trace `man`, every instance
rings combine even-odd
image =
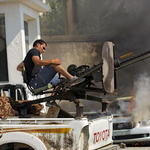
[[[67,78],[70,82],[76,79],[78,79],[77,78],[68,73],[61,65],[61,64],[60,60],[56,58],[57,59],[45,60],[41,60],[40,54],[44,53],[46,49],[47,45],[43,40],[39,39],[40,40],[36,40],[33,44],[33,48],[30,50],[28,52],[23,62],[22,62],[17,66],[17,70],[20,71],[22,71],[24,66],[25,66],[29,83],[28,84],[34,88],[36,89],[44,86],[50,83],[55,87],[59,82],[60,84],[60,80],[58,75],[57,74],[56,76],[57,72],[61,74]],[[85,80],[83,79],[77,82],[79,83],[83,81]],[[41,67],[44,66],[43,68]]]

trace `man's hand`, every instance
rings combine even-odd
[[[51,62],[52,60],[52,64],[60,65],[61,64],[60,60],[56,58],[57,59],[52,59]]]
[[[17,69],[18,71],[22,71],[24,66],[24,62],[21,62],[17,67]]]

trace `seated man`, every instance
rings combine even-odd
[[[30,50],[28,52],[24,60],[17,66],[17,70],[22,72],[24,65],[26,70],[28,80],[28,84],[34,88],[35,89],[45,86],[49,83],[54,87],[59,83],[60,83],[60,80],[58,75],[56,75],[57,72],[61,74],[67,78],[70,82],[77,79],[77,77],[73,76],[66,71],[61,65],[61,64],[60,60],[56,58],[57,59],[45,60],[41,60],[40,54],[44,53],[46,49],[47,45],[43,40],[39,39],[40,40],[36,40],[33,44],[33,48]],[[85,80],[84,79],[80,79],[80,81],[77,80],[77,84]],[[41,67],[44,66],[43,68]]]

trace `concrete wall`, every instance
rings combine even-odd
[[[51,39],[53,38],[48,37],[44,37],[43,35],[42,39],[47,42],[48,45],[46,51],[43,55],[43,59],[51,59],[56,58],[60,59],[61,62],[63,67],[66,69],[71,64],[75,64],[78,66],[83,65],[87,65],[92,66],[95,64],[99,64],[101,61],[101,51],[103,43],[103,42],[83,41],[83,38],[81,41],[77,41],[75,42],[71,40],[69,41],[63,41],[55,39],[55,41]],[[62,36],[62,38],[64,37],[66,36]]]

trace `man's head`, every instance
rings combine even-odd
[[[41,53],[45,52],[45,50],[47,46],[46,42],[40,39],[36,40],[33,44],[33,47],[37,49],[40,53],[41,55]]]

